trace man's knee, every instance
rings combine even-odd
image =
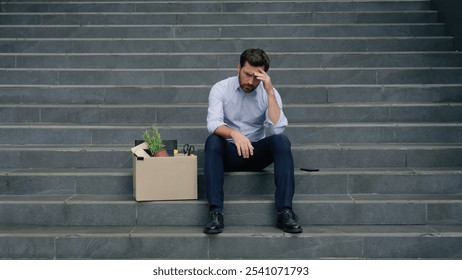
[[[290,150],[291,148],[291,143],[289,139],[286,135],[281,134],[271,135],[272,140],[273,148],[280,150]]]
[[[212,134],[208,136],[208,137],[205,144],[205,152],[208,153],[208,152],[215,153],[219,151],[222,151],[223,148],[226,140],[219,136],[215,134]]]

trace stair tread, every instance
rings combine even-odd
[[[416,167],[398,167],[394,168],[391,167],[387,168],[323,168],[316,172],[307,172],[296,169],[295,172],[298,175],[308,175],[319,174],[323,175],[336,174],[348,174],[352,175],[357,174],[373,174],[396,175],[438,174],[462,174],[462,167],[436,167],[432,168]],[[43,176],[63,176],[67,175],[76,176],[102,176],[106,175],[121,176],[132,175],[132,168],[51,168],[38,168],[24,169],[4,170],[0,171],[11,176],[28,176],[32,175]],[[231,172],[226,174],[234,176],[247,176],[251,174],[271,174],[274,172],[270,167],[259,172]],[[198,172],[200,175],[203,171],[202,168],[198,168]]]
[[[254,38],[248,37],[242,37],[238,39],[229,37],[221,37],[217,38],[211,37],[199,37],[165,38],[153,38],[149,37],[129,38],[104,38],[100,37],[84,38],[73,37],[59,38],[48,38],[32,37],[28,38],[16,37],[4,37],[0,38],[0,41],[13,41],[17,42],[24,41],[98,41],[184,41],[188,40],[197,41],[212,41],[216,42],[217,40],[224,41],[233,41],[240,40],[244,41],[249,40],[262,40],[267,41],[268,39],[275,40],[281,40],[286,41],[291,40],[300,41],[317,39],[315,40],[359,40],[357,39],[366,40],[372,40],[395,39],[401,40],[408,39],[410,40],[415,39],[451,39],[454,37],[450,35],[436,35],[428,36],[418,35],[416,36],[376,36],[372,37],[360,36],[308,36],[286,37],[258,37]]]
[[[125,237],[135,238],[154,237],[175,237],[190,236],[205,237],[200,226],[8,226],[0,225],[0,237],[16,236],[17,237],[54,237],[58,238],[73,237],[112,237],[116,238]],[[303,226],[304,232],[296,236],[303,237],[344,236],[350,236],[375,237],[379,236],[398,237],[462,237],[462,225],[446,225],[431,224],[427,225],[315,225]],[[293,236],[271,226],[226,226],[225,231],[220,235],[221,237],[242,236],[249,236],[257,238]]]
[[[462,143],[335,143],[331,144],[327,143],[315,143],[313,144],[295,144],[291,146],[295,150],[307,150],[330,149],[338,150],[342,149],[346,150],[381,149],[394,149],[407,150],[420,149],[427,150],[450,149],[458,149],[462,148]],[[28,145],[0,144],[0,151],[29,151],[33,150],[38,151],[114,151],[125,151],[129,152],[133,145],[127,144],[68,144],[36,144]],[[203,149],[203,143],[189,143],[195,145],[198,150]]]
[[[205,108],[209,105],[206,103],[197,103],[165,104],[160,103],[158,104],[153,103],[147,104],[140,102],[140,104],[107,104],[103,103],[99,104],[49,104],[51,103],[43,104],[0,104],[0,107],[9,108],[104,108],[153,108],[157,107],[164,108],[188,108],[192,107],[199,108]],[[433,102],[429,103],[403,102],[398,103],[394,102],[337,102],[335,103],[319,103],[297,104],[293,103],[285,104],[283,108],[312,108],[321,107],[325,108],[338,107],[352,107],[356,108],[371,107],[442,107],[453,106],[458,107],[462,106],[462,102]]]
[[[386,203],[386,204],[395,203],[416,204],[421,203],[425,204],[442,203],[462,203],[462,194],[296,194],[293,200],[294,204],[302,203],[307,204],[320,203],[324,204],[335,203],[345,203],[349,204],[354,203],[367,204]],[[71,194],[67,195],[0,195],[0,204],[20,204],[29,203],[33,204],[40,203],[46,204],[49,203],[53,204],[57,203],[74,204],[132,204],[137,203],[132,195],[80,195]],[[237,195],[231,194],[227,196],[226,204],[249,204],[270,203],[274,202],[274,194],[244,195]],[[172,205],[180,204],[201,205],[205,202],[203,198],[195,200],[181,200],[163,201],[137,202],[142,204],[149,203]]]
[[[437,11],[427,10],[385,11],[373,10],[365,10],[363,11],[360,10],[356,11],[286,11],[254,11],[250,12],[242,11],[234,11],[222,12],[218,11],[212,12],[205,12],[201,11],[187,12],[178,11],[166,12],[159,11],[159,12],[134,11],[130,12],[126,11],[114,12],[97,12],[73,11],[61,12],[49,11],[45,12],[41,11],[15,12],[0,12],[0,15],[6,15],[10,14],[17,15],[96,15],[100,16],[109,15],[125,15],[123,14],[132,15],[230,15],[241,14],[245,15],[266,14],[291,14],[289,15],[298,14],[351,14],[349,13],[358,14],[394,14],[399,13],[406,14],[410,13],[433,14],[437,13]],[[16,2],[9,1],[8,5],[14,4]],[[35,3],[40,3],[39,1],[35,1]],[[33,3],[29,1],[29,5]],[[288,0],[283,2],[289,2]]]
[[[290,123],[289,128],[302,128],[323,127],[327,128],[332,127],[457,127],[462,125],[462,120],[460,121],[447,121],[430,122],[426,121],[418,122],[404,121],[406,122],[393,121],[373,122],[355,121],[351,122],[347,121],[315,122],[308,122],[300,123],[296,122]],[[43,129],[128,129],[147,129],[154,123],[150,122],[143,123],[138,121],[136,124],[128,123],[90,123],[70,123],[48,122],[34,122],[12,123],[0,123],[0,128],[20,128]],[[173,123],[156,123],[155,126],[160,129],[202,129],[207,127],[205,123]],[[435,107],[448,107],[447,105],[443,105]],[[459,105],[452,107],[460,107]],[[322,108],[326,106],[318,106]],[[347,106],[339,106],[343,108]],[[315,109],[315,106],[310,107]],[[329,109],[331,106],[327,106]]]
[[[315,150],[326,150],[330,149],[335,150],[431,150],[454,149],[462,149],[462,143],[344,143],[335,143],[331,144],[321,143],[316,143],[312,144],[295,144],[291,146],[294,151]],[[57,151],[92,151],[96,152],[107,151],[125,151],[129,152],[133,145],[123,144],[116,145],[112,144],[103,144],[99,145],[95,144],[84,144],[80,145],[76,144],[67,145],[51,144],[45,144],[43,145],[0,145],[0,151]],[[204,143],[190,143],[195,145],[197,150],[203,150]]]

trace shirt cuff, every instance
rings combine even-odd
[[[281,110],[281,114],[279,119],[277,123],[275,124],[267,117],[265,124],[269,129],[272,135],[273,134],[279,134],[283,133],[288,124],[287,118],[285,116]]]

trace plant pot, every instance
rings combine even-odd
[[[150,150],[146,149],[145,148],[146,153],[147,153],[152,157],[167,157],[169,156],[166,149],[163,149],[153,154],[152,154]]]
[[[167,151],[168,150],[165,149],[161,150],[154,154],[153,157],[167,157],[169,156]]]

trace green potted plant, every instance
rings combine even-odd
[[[147,129],[144,133],[143,136],[148,148],[148,154],[150,154],[152,158],[153,157],[167,157],[168,155],[166,148],[165,150],[165,145],[164,145],[159,132],[158,129],[153,127],[152,130],[152,135]]]

